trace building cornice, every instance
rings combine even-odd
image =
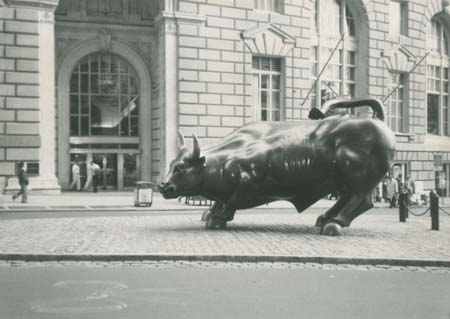
[[[59,1],[60,0],[4,0],[4,1],[7,6],[14,7],[32,8],[34,9],[55,10],[58,5]]]
[[[159,24],[160,23],[169,21],[177,23],[184,23],[195,24],[200,25],[205,23],[206,21],[206,17],[197,15],[183,13],[177,12],[170,12],[164,11],[155,18],[155,24]]]

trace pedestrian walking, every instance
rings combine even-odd
[[[398,183],[396,179],[389,175],[385,181],[386,185],[386,197],[388,200],[390,204],[389,208],[397,207],[396,206],[397,198],[399,190],[398,185]]]
[[[13,202],[14,200],[20,196],[22,197],[21,200],[22,203],[26,203],[28,199],[28,193],[27,195],[28,189],[27,190],[29,182],[28,179],[26,172],[26,168],[23,162],[19,162],[18,165],[18,173],[17,171],[19,186],[20,184],[20,189],[17,193],[12,195]]]
[[[72,182],[69,188],[70,188],[71,191],[76,185],[76,190],[79,191],[80,191],[81,187],[80,174],[80,168],[77,162],[74,162],[72,166]]]
[[[87,180],[85,184],[84,189],[85,191],[89,191],[92,185],[94,193],[95,192],[97,192],[98,178],[98,172],[100,171],[100,167],[95,163],[93,161],[89,161],[87,165]]]
[[[407,194],[408,205],[411,205],[412,203],[412,198],[415,193],[415,181],[410,177],[412,176],[408,175],[407,174],[405,182],[405,186]]]

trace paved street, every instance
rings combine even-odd
[[[160,265],[156,267],[138,267],[118,265],[96,267],[69,265],[56,267],[2,267],[0,262],[0,319],[81,318],[85,319],[120,318],[307,318],[311,319],[330,318],[355,319],[385,318],[400,319],[422,318],[447,319],[450,313],[450,278],[448,273],[361,270],[357,268],[341,269],[315,269],[306,267],[290,268],[285,264],[257,267],[256,263],[249,267],[222,267],[220,263],[210,267],[195,267],[179,264],[174,267]]]
[[[283,258],[314,257],[391,259],[400,260],[450,261],[450,218],[444,214],[441,218],[441,231],[430,231],[430,216],[408,218],[408,223],[398,223],[397,210],[375,209],[357,218],[351,227],[344,229],[343,236],[337,237],[321,236],[313,225],[321,209],[310,210],[303,214],[298,214],[292,209],[265,209],[238,212],[226,231],[208,231],[204,229],[204,223],[200,221],[201,211],[155,212],[135,213],[121,212],[107,215],[91,213],[55,213],[44,218],[38,218],[40,213],[28,213],[29,218],[23,218],[25,213],[4,213],[0,219],[0,254],[4,256],[10,254],[45,254],[53,256],[96,256],[111,260],[124,258],[120,256],[145,256],[149,258],[176,257],[213,257],[225,260],[241,257],[249,259],[253,257],[271,260]]]

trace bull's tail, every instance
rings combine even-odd
[[[340,98],[342,99],[333,99],[326,102],[322,105],[320,109],[316,108],[311,109],[309,116],[310,119],[319,119],[324,118],[327,111],[334,108],[354,108],[364,106],[369,106],[373,111],[373,116],[383,121],[385,120],[385,116],[384,109],[382,102],[374,98],[361,98],[349,100]]]

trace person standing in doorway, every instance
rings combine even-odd
[[[20,187],[20,191],[13,195],[12,196],[13,201],[20,196],[22,196],[21,202],[26,204],[27,200],[27,195],[28,190],[27,188],[29,183],[28,178],[26,172],[26,168],[23,162],[19,162],[18,165],[18,180]]]
[[[95,163],[93,163],[93,182],[94,192],[97,192],[98,190],[99,181],[101,173],[101,170],[99,165]]]
[[[406,177],[405,184],[405,188],[407,193],[407,197],[408,205],[411,205],[412,203],[412,197],[415,193],[415,183],[413,179],[412,179],[410,175],[407,175]]]
[[[76,185],[76,190],[79,191],[80,191],[81,187],[80,176],[80,168],[77,162],[74,162],[72,166],[72,182],[69,188],[70,188],[71,191]]]
[[[392,208],[396,207],[397,195],[399,191],[398,184],[397,180],[391,176],[390,175],[387,177],[386,184],[386,196],[390,204],[389,208]]]

